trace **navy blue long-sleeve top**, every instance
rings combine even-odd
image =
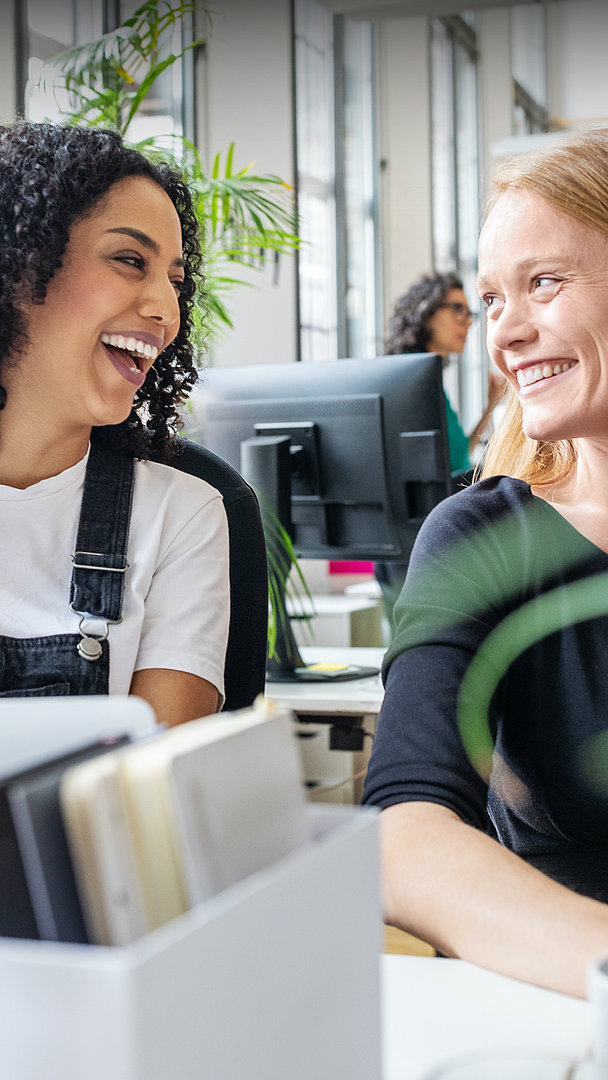
[[[385,695],[362,800],[382,808],[405,801],[429,801],[447,806],[467,822],[494,834],[503,844],[557,880],[582,893],[608,902],[608,555],[585,538],[523,481],[500,477],[478,483],[444,501],[427,518],[416,541],[404,589],[395,609],[396,635],[384,661]]]

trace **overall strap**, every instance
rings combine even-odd
[[[108,622],[121,621],[125,575],[128,565],[126,558],[130,523],[134,476],[134,462],[130,456],[115,452],[93,437],[86,470],[70,591],[70,605],[75,611],[103,618]]]

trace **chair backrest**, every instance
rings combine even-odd
[[[233,710],[249,706],[258,694],[264,691],[267,653],[268,585],[266,549],[259,505],[254,491],[234,468],[204,447],[181,438],[176,442],[178,447],[170,463],[173,467],[204,479],[222,493],[228,523],[231,609],[225,672],[225,710]]]

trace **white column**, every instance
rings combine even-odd
[[[606,78],[606,43],[608,39],[608,4],[603,0],[554,0],[547,4],[547,28],[549,109],[553,122],[558,128],[594,124],[608,124],[608,82]]]
[[[293,186],[295,178],[294,153],[293,53],[291,6],[288,0],[265,0],[262,5],[247,0],[216,0],[213,31],[208,44],[202,91],[199,98],[200,125],[205,131],[206,165],[209,169],[214,153],[221,151],[224,159],[230,143],[235,142],[234,168],[241,168],[250,163],[254,172],[276,174]],[[245,278],[254,287],[233,287],[227,297],[235,326],[213,350],[214,362],[221,365],[295,360],[296,356],[297,326],[295,258],[281,255],[277,284],[273,266],[259,272],[234,266],[234,276]]]
[[[428,21],[420,16],[400,19],[387,19],[379,24],[379,66],[380,156],[384,163],[381,181],[381,205],[384,264],[383,268],[385,317],[389,314],[395,300],[419,274],[432,268],[431,215],[430,66]]]
[[[480,12],[478,35],[479,57],[478,76],[480,117],[481,198],[487,190],[489,173],[491,165],[491,149],[492,145],[512,135],[514,98],[511,58],[510,10],[506,7]]]
[[[0,123],[6,123],[11,122],[15,116],[17,106],[16,95],[16,30],[14,4],[0,4]]]

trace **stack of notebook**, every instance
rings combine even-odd
[[[0,781],[0,935],[125,945],[253,873],[286,856],[310,838],[292,714],[263,701],[251,709],[209,717],[141,739],[119,731]]]

